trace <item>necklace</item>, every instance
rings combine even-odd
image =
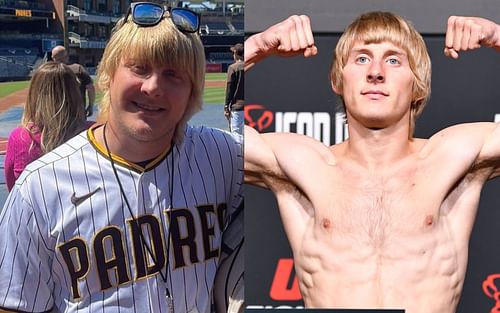
[[[165,276],[162,272],[161,269],[158,271],[166,287],[166,294],[165,292],[166,299],[169,309],[169,313],[174,313],[174,302],[167,284],[170,261],[170,253],[171,221],[172,219],[171,214],[173,207],[173,192],[174,170],[175,170],[174,163],[174,150],[175,144],[172,144],[171,153],[171,166],[170,185],[169,204],[168,211],[170,214],[168,225],[167,242],[167,248],[166,267]],[[105,123],[103,127],[103,139],[105,146],[107,155],[110,160],[114,175],[118,183],[121,195],[123,198],[128,209],[130,216],[133,217],[131,207],[126,196],[120,180],[118,176],[114,161],[111,155],[106,137],[106,129],[107,123]],[[138,228],[142,245],[145,246],[148,253],[155,263],[158,264],[158,260],[152,252],[151,247],[147,243],[142,232],[142,230],[137,220],[135,220],[137,228]]]

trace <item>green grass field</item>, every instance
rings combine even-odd
[[[209,104],[220,104],[224,103],[225,91],[225,87],[206,87],[204,94],[204,103]],[[10,82],[0,83],[0,98],[4,97],[12,93],[25,88],[29,87],[29,81],[20,81],[18,82]],[[221,80],[225,81],[226,77],[226,73],[206,73],[206,81],[214,81]],[[102,96],[102,93],[98,93],[96,96],[96,102],[98,103]]]
[[[14,92],[25,88],[29,86],[29,81],[19,81],[17,82],[10,82],[0,83],[0,98],[4,97]]]
[[[206,73],[206,77],[205,75],[206,80],[210,81],[211,80],[221,80],[225,81],[227,77],[227,74],[225,73]]]
[[[204,104],[223,104],[225,100],[225,87],[206,87],[204,91]],[[206,81],[226,81],[227,77],[227,73],[207,73],[205,76]]]

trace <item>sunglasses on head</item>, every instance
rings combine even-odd
[[[174,24],[180,31],[188,33],[194,33],[198,31],[200,26],[200,18],[197,13],[188,9],[180,8],[172,8],[159,5],[159,4],[147,2],[131,2],[125,21],[127,20],[130,14],[134,23],[140,26],[144,26],[144,27],[157,25],[162,19],[166,11]]]

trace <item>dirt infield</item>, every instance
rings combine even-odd
[[[5,97],[1,98],[0,99],[0,113],[6,111],[10,108],[14,106],[16,106],[23,105],[25,102],[28,94],[28,90],[27,88],[15,92]]]
[[[8,141],[7,138],[0,137],[0,155],[4,155],[6,153],[7,141]]]
[[[205,87],[225,87],[226,85],[226,81],[222,81],[218,80],[220,81],[206,81],[205,83]]]
[[[12,107],[16,106],[20,106],[24,104],[26,100],[28,92],[28,91],[27,87],[26,89],[20,90],[0,99],[0,113],[4,112],[11,108]],[[1,155],[5,154],[6,150],[7,142],[7,138],[0,137],[0,155]]]

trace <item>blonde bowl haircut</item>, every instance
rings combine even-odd
[[[337,44],[330,69],[330,77],[331,83],[341,94],[343,90],[342,71],[347,62],[348,56],[353,46],[357,41],[366,44],[389,42],[403,49],[407,54],[410,68],[413,74],[414,79],[412,91],[412,99],[410,111],[410,137],[412,136],[415,126],[416,119],[422,112],[430,95],[431,87],[431,61],[424,41],[422,37],[409,22],[397,15],[389,12],[369,12],[361,15],[352,23],[348,26]],[[345,104],[342,95],[340,95],[343,107],[345,111]]]
[[[111,37],[106,47],[101,61],[98,67],[97,74],[98,87],[104,93],[100,105],[100,121],[106,121],[111,103],[110,92],[110,84],[119,65],[122,60],[131,60],[140,64],[147,64],[153,66],[163,66],[168,65],[187,73],[192,85],[191,93],[185,113],[177,125],[173,138],[174,142],[178,144],[183,140],[185,128],[189,119],[202,108],[203,93],[205,78],[205,58],[203,46],[197,33],[184,33],[178,30],[169,17],[164,17],[159,24],[149,27],[142,27],[135,24],[129,15],[127,22],[123,18],[118,21]]]
[[[50,61],[43,64],[34,71],[31,81],[21,123],[23,127],[29,131],[32,136],[37,132],[41,132],[41,146],[43,153],[48,152],[66,141],[78,133],[82,128],[85,118],[84,106],[76,76],[72,70],[64,63]]]

